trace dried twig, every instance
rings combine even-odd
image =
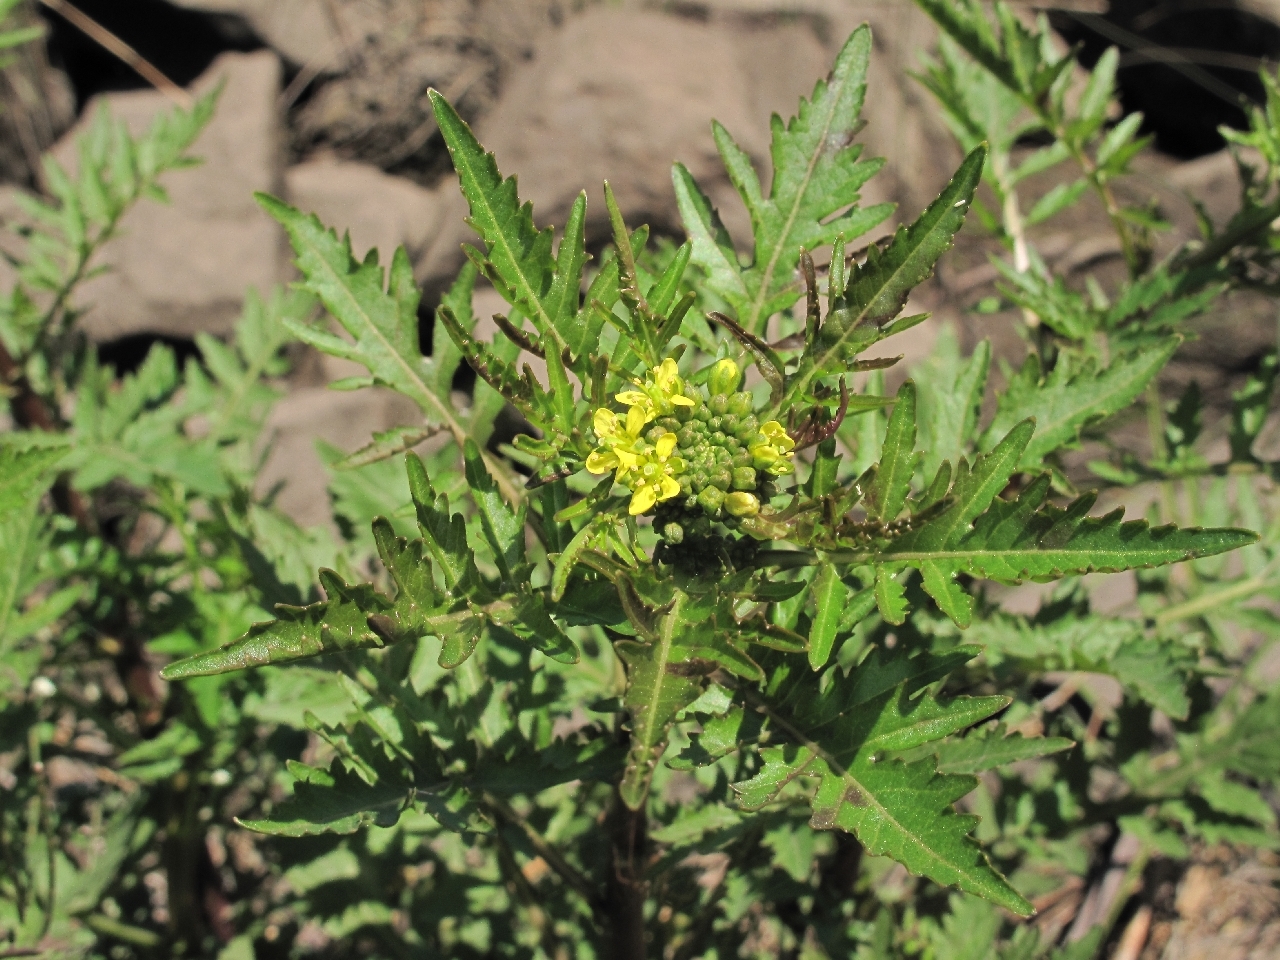
[[[190,94],[171,80],[124,41],[65,0],[38,0],[42,4],[68,21],[131,68],[172,101],[185,109],[191,110],[195,101]]]

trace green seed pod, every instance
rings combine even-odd
[[[713,395],[722,394],[729,394],[737,390],[741,379],[741,372],[735,362],[731,359],[725,358],[715,364],[708,379],[708,388]]]
[[[717,512],[725,499],[725,495],[723,491],[714,486],[708,486],[702,490],[697,499],[700,506],[708,513],[713,514]]]
[[[744,417],[753,412],[754,408],[754,397],[748,392],[737,392],[730,397],[729,404],[729,412],[739,417]]]
[[[712,413],[716,416],[722,416],[728,412],[729,398],[725,393],[717,393],[711,397],[708,405]]]
[[[739,419],[737,428],[734,432],[736,437],[745,442],[750,441],[759,431],[759,420],[753,415],[748,415]]]
[[[757,475],[755,470],[748,466],[746,467],[734,467],[732,474],[732,485],[735,490],[744,491],[754,490],[757,484]]]
[[[709,484],[713,487],[719,488],[722,491],[728,491],[732,484],[732,471],[726,467],[716,469],[708,477]]]
[[[671,522],[665,525],[662,529],[662,533],[667,542],[673,544],[679,544],[683,542],[684,538],[684,529],[679,523]]]
[[[742,491],[731,493],[725,497],[724,502],[725,511],[733,516],[743,518],[758,515],[760,508],[760,502],[754,494]]]

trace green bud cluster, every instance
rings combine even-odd
[[[708,381],[712,387],[726,387],[730,390],[703,397],[700,390],[690,387],[683,392],[693,401],[693,406],[676,406],[670,415],[657,418],[644,435],[651,444],[666,433],[676,434],[678,455],[684,462],[684,471],[676,478],[680,485],[680,495],[660,504],[655,526],[670,545],[682,543],[687,536],[708,536],[713,521],[735,528],[739,520],[756,515],[773,492],[773,475],[765,470],[750,449],[751,445],[769,442],[754,411],[754,400],[750,393],[736,390],[741,378],[733,361],[720,361]]]

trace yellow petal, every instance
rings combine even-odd
[[[600,408],[595,411],[593,422],[593,427],[598,437],[603,440],[614,435],[618,432],[619,422],[617,415],[611,410],[604,408]]]
[[[675,449],[677,442],[677,438],[675,434],[671,433],[667,433],[657,439],[655,449],[656,455],[659,460],[666,460]]]
[[[642,406],[647,405],[651,402],[647,395],[639,391],[629,390],[620,393],[616,395],[616,399],[621,403],[628,406]]]
[[[605,474],[619,464],[619,458],[612,452],[600,450],[596,450],[589,455],[586,461],[586,469],[593,474]]]
[[[637,436],[646,423],[651,417],[650,411],[638,405],[632,407],[628,412],[626,422],[626,432],[633,436]]]
[[[651,486],[645,485],[634,493],[630,504],[629,513],[633,516],[638,515],[653,507],[657,500],[656,494]]]
[[[695,406],[694,401],[680,393],[673,393],[668,399],[674,405],[691,407]]]
[[[662,478],[660,485],[660,491],[657,500],[666,500],[676,496],[680,493],[680,487],[679,483],[669,476]]]

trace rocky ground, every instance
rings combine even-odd
[[[723,121],[761,168],[767,167],[769,116],[791,114],[856,24],[871,22],[876,44],[862,136],[867,154],[890,159],[864,193],[864,203],[894,200],[905,218],[921,210],[946,181],[960,157],[926,92],[909,75],[937,33],[910,2],[823,0],[248,0],[136,0],[144,20],[115,22],[123,5],[85,0],[81,7],[116,30],[175,80],[198,92],[225,82],[219,112],[195,149],[206,163],[170,176],[171,206],[145,204],[131,213],[105,260],[112,269],[84,287],[85,330],[120,367],[129,367],[156,336],[184,342],[198,331],[226,333],[238,314],[245,287],[265,288],[291,277],[285,238],[251,200],[254,190],[270,191],[350,232],[357,254],[406,246],[430,305],[461,262],[465,210],[429,114],[425,91],[435,86],[457,104],[506,173],[516,172],[540,223],[560,223],[581,187],[591,195],[590,241],[599,247],[607,234],[599,183],[608,176],[629,220],[673,237],[681,234],[668,174],[672,159],[682,160],[708,189],[736,237],[747,236],[747,224],[714,150],[708,119]],[[41,187],[36,158],[43,148],[74,164],[73,138],[102,100],[135,130],[170,104],[161,93],[138,87],[136,78],[55,19],[49,49],[33,46],[6,70],[0,144],[0,218],[14,215],[13,192]],[[1280,900],[1275,859],[1205,849],[1185,875],[1152,879],[1145,906],[1131,920],[1128,958],[1243,960],[1280,955]],[[393,395],[328,392],[325,384],[349,373],[333,360],[304,356],[272,421],[275,443],[263,477],[264,488],[284,481],[283,504],[300,522],[326,523],[328,507],[317,439],[350,450],[413,413]],[[1216,113],[1194,103],[1157,130],[1167,151],[1203,154],[1192,160],[1151,153],[1127,189],[1154,196],[1176,227],[1163,242],[1174,243],[1196,231],[1194,195],[1218,223],[1236,207],[1235,167],[1212,142]],[[1214,333],[1180,355],[1161,386],[1171,394],[1193,378],[1221,404],[1277,337],[1274,304],[1242,297],[1201,322]],[[966,312],[993,288],[986,244],[966,234],[935,280],[917,298],[937,316],[900,347],[910,361],[926,355],[941,323],[954,323],[967,345],[992,335],[1002,356],[1017,360],[1023,349],[1012,323]],[[1071,271],[1119,263],[1100,212],[1085,206],[1034,237],[1044,257]],[[1097,46],[1092,17],[1106,3],[1063,2],[1053,21],[1068,37]],[[1221,28],[1236,52],[1279,41],[1262,26],[1245,36]],[[1126,103],[1149,102],[1152,84],[1126,89]]]

